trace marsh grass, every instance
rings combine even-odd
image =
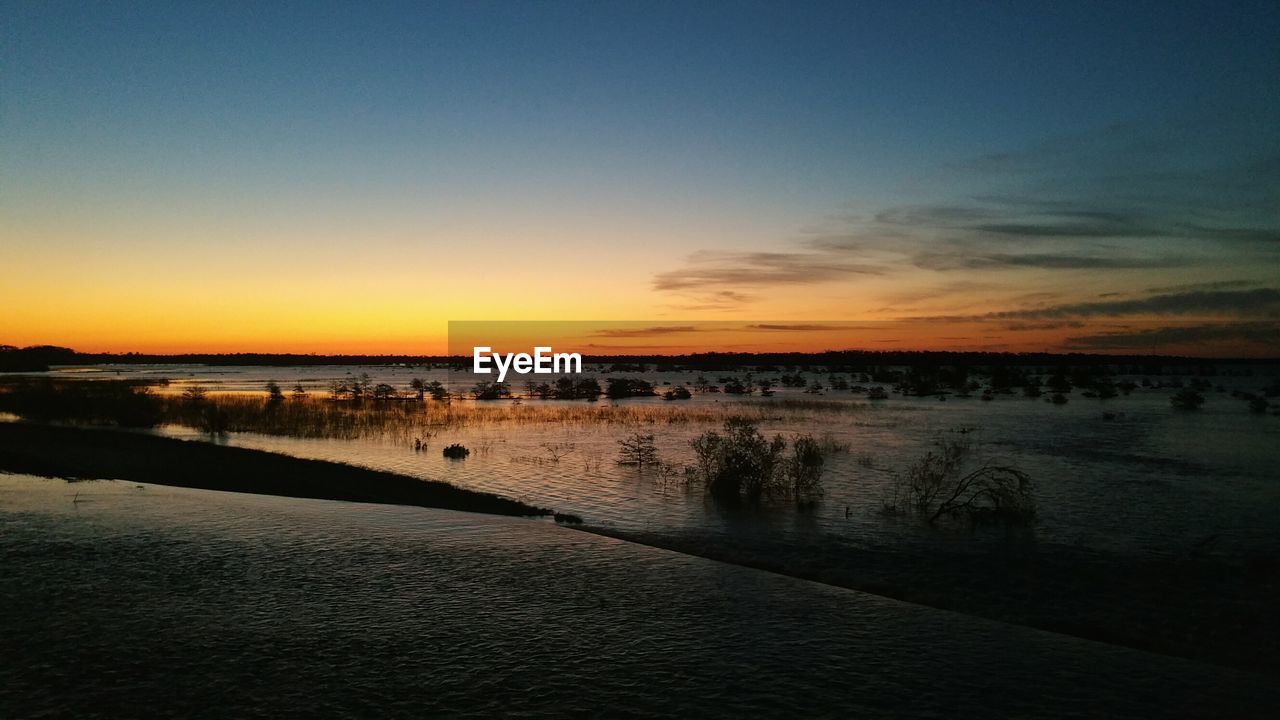
[[[734,417],[750,422],[802,421],[832,410],[824,403],[749,404],[745,403],[698,405],[668,404],[532,403],[456,401],[448,402],[405,400],[356,402],[315,397],[270,404],[264,397],[212,394],[196,402],[168,395],[158,398],[162,423],[207,429],[209,416],[217,416],[219,432],[246,432],[314,439],[346,439],[381,438],[411,444],[415,438],[430,438],[443,430],[548,425],[582,428],[603,425],[640,428],[673,425],[721,424]],[[848,405],[830,403],[848,413]]]
[[[468,428],[540,426],[555,425],[577,430],[604,425],[644,430],[651,427],[689,425],[721,425],[732,418],[752,423],[802,422],[836,413],[856,413],[866,406],[818,399],[786,398],[725,403],[533,402],[416,399],[412,396],[376,399],[370,393],[357,398],[296,394],[284,400],[263,394],[203,392],[160,394],[132,382],[97,381],[93,382],[30,383],[0,389],[0,409],[13,411],[23,417],[48,421],[129,426],[181,425],[220,436],[234,431],[314,439],[381,439],[420,447],[442,431]]]

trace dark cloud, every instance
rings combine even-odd
[[[1134,331],[1107,332],[1067,338],[1064,345],[1069,348],[1090,350],[1111,349],[1149,350],[1160,346],[1175,346],[1217,342],[1246,343],[1275,348],[1280,355],[1280,322],[1237,322],[1185,326],[1165,326]]]
[[[1169,293],[1206,290],[1221,290],[1241,288],[1254,288],[1263,284],[1256,281],[1236,279],[1237,280],[1227,280],[1154,287],[1145,289],[1144,292],[1150,294]]]
[[[1029,237],[1101,238],[1132,237],[1147,236],[1153,234],[1149,229],[1133,226],[1118,226],[1111,224],[1068,223],[1058,222],[1025,222],[988,223],[975,225],[971,229],[976,233]]]
[[[590,334],[596,337],[619,338],[648,337],[699,332],[703,331],[696,327],[688,325],[680,326],[654,326],[639,328],[617,328],[600,330]]]
[[[1004,326],[1006,330],[1013,331],[1036,331],[1051,330],[1069,328],[1081,328],[1085,326],[1085,323],[1078,321],[1047,321],[1043,322],[1012,322]]]
[[[1175,227],[1184,237],[1229,242],[1233,242],[1267,244],[1280,243],[1280,228],[1250,227],[1216,227],[1183,223]]]
[[[1083,255],[1052,253],[1002,253],[970,254],[962,252],[925,252],[916,256],[913,263],[918,267],[940,271],[963,270],[993,270],[1017,268],[1056,269],[1118,269],[1163,268],[1184,266],[1189,263],[1186,259],[1175,257],[1113,257],[1098,255]]]
[[[1138,315],[1186,315],[1199,313],[1225,315],[1233,317],[1274,317],[1280,315],[1280,291],[1272,288],[1249,290],[1195,291],[1154,295],[1149,297],[1121,300],[1062,304],[1037,308],[1002,311],[951,319],[985,320],[990,319],[1040,319],[1086,317],[1114,317]]]
[[[792,331],[796,332],[823,331],[843,329],[849,329],[845,326],[826,324],[774,324],[763,323],[759,324],[750,324],[745,327],[754,330],[777,331]]]
[[[583,346],[584,347],[592,350],[613,351],[625,351],[636,352],[640,351],[663,352],[688,352],[692,350],[696,350],[698,346],[682,345],[626,344],[626,345],[609,344],[589,343]]]

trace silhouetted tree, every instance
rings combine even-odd
[[[511,396],[510,390],[506,383],[494,382],[480,382],[475,385],[472,391],[473,396],[478,400],[495,400]]]
[[[279,384],[275,380],[270,380],[266,385],[267,399],[269,404],[275,405],[285,400],[285,397]]]
[[[651,396],[657,394],[652,385],[647,381],[636,378],[608,378],[605,394],[610,398],[617,399],[640,396]]]
[[[653,434],[645,434],[635,433],[619,441],[619,455],[617,460],[618,464],[641,467],[648,465],[654,465],[658,463],[658,458]]]

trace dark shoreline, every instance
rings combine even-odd
[[[17,423],[0,423],[0,471],[73,479],[114,479],[184,487],[305,498],[418,506],[510,516],[550,516],[553,511],[492,494],[463,489],[444,483],[338,463],[298,458],[270,452],[158,437],[130,432]]]

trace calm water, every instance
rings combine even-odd
[[[1280,697],[1268,678],[972,618],[595,536],[542,523],[432,510],[251,496],[113,482],[71,483],[0,474],[0,689],[0,717],[379,716],[641,716],[1194,717],[1276,717]]]
[[[757,513],[727,512],[653,470],[641,472],[616,463],[618,440],[634,432],[654,433],[661,458],[677,466],[692,460],[688,440],[716,425],[705,423],[614,425],[598,423],[495,424],[423,434],[427,450],[414,453],[410,437],[377,437],[354,440],[312,440],[237,433],[223,442],[303,456],[354,463],[491,491],[583,516],[588,522],[628,530],[693,530],[732,533],[766,533],[775,537],[823,535],[870,546],[933,541],[938,533],[879,516],[893,476],[925,452],[936,435],[955,428],[977,429],[971,435],[989,458],[1016,465],[1032,474],[1041,511],[1035,535],[1042,542],[1128,553],[1179,553],[1213,535],[1216,552],[1280,550],[1280,416],[1248,413],[1244,402],[1225,392],[1206,391],[1207,403],[1199,412],[1175,412],[1167,401],[1174,389],[1143,390],[1105,401],[1074,395],[1064,407],[1011,394],[986,403],[976,397],[947,399],[891,397],[883,402],[833,390],[819,397],[784,388],[772,399],[745,399],[719,394],[696,395],[692,401],[668,404],[657,398],[623,400],[630,405],[731,407],[797,400],[834,401],[838,409],[778,414],[760,425],[764,433],[811,433],[849,446],[828,458],[824,498],[814,509],[801,512],[785,502]],[[166,377],[171,393],[195,383],[216,391],[261,393],[266,380],[275,379],[287,388],[299,381],[312,392],[323,392],[329,382],[364,373],[404,390],[412,377],[449,382],[446,371],[404,367],[210,367],[165,365],[70,368],[51,372],[86,377]],[[1212,378],[1227,389],[1255,390],[1274,381],[1275,368],[1253,368],[1253,375]],[[443,459],[440,448],[455,441],[469,446],[473,455],[461,462]],[[676,384],[693,380],[693,375],[648,372],[647,379]],[[195,439],[203,436],[188,428],[166,428],[160,432]],[[555,462],[545,443],[571,448]],[[565,407],[565,402],[532,400],[529,404],[548,408]],[[825,383],[826,373],[810,375]]]

